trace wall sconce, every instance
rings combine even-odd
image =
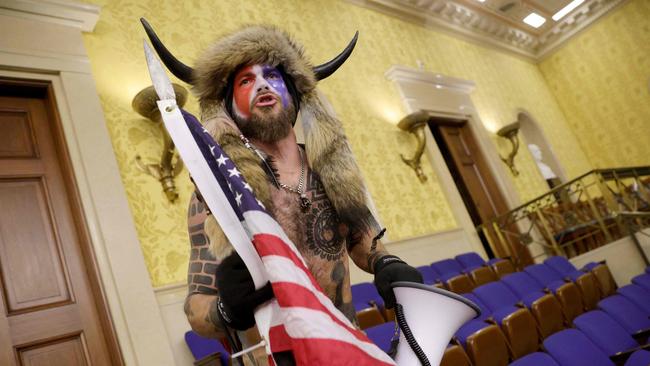
[[[144,117],[157,124],[162,129],[163,137],[163,152],[159,163],[144,163],[140,155],[137,155],[135,159],[136,165],[140,171],[153,177],[160,181],[164,192],[169,202],[173,202],[179,197],[175,186],[174,179],[181,171],[183,167],[182,160],[178,157],[173,161],[175,150],[174,144],[166,130],[162,122],[161,116],[156,103],[158,98],[153,86],[149,86],[138,93],[134,98],[132,102],[132,106],[135,111]],[[186,103],[188,91],[185,88],[177,84],[173,84],[177,104],[181,107]]]
[[[501,160],[509,167],[512,173],[515,177],[519,175],[518,171],[514,165],[514,158],[518,152],[519,144],[518,133],[520,126],[519,120],[503,127],[497,131],[497,135],[510,141],[512,149],[507,158],[500,155]]]
[[[426,145],[426,141],[424,127],[426,126],[429,119],[429,114],[424,111],[417,111],[405,117],[398,123],[398,127],[403,130],[412,133],[415,137],[417,141],[416,151],[415,152],[413,158],[409,159],[404,157],[404,155],[400,154],[402,161],[412,168],[415,172],[421,183],[425,183],[427,179],[422,170],[420,161]]]

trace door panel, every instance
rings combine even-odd
[[[46,98],[42,95],[31,97],[14,97],[0,96],[0,340],[0,365],[108,365],[121,362],[119,357],[111,359],[107,338],[111,340],[112,330],[107,330],[90,284],[89,273],[82,246],[87,246],[80,235],[80,223],[74,219],[81,216],[72,202],[76,202],[76,190],[65,185],[70,181],[71,171],[64,169],[60,136]]]
[[[71,300],[66,278],[63,268],[60,241],[56,239],[54,225],[44,187],[44,183],[40,177],[20,180],[0,179],[0,201],[3,208],[0,212],[0,274],[5,293],[6,308],[9,315],[32,310],[37,307],[65,302]],[[29,218],[30,225],[25,225],[25,218]]]
[[[64,339],[39,345],[25,348],[18,351],[21,365],[28,366],[44,366],[59,365],[82,366],[89,365],[89,361],[87,355],[87,351],[79,335],[70,338]]]
[[[33,134],[33,129],[29,118],[29,114],[24,111],[18,110],[2,110],[0,114],[0,158],[7,158],[11,157],[16,158],[31,158],[37,156],[35,147],[36,147]]]

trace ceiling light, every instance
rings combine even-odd
[[[523,19],[523,22],[535,28],[537,28],[541,26],[541,25],[545,23],[546,19],[538,14],[533,12],[534,13],[530,13],[527,17]]]
[[[573,10],[578,6],[584,2],[584,0],[573,0],[572,2],[567,5],[559,11],[552,16],[553,21],[558,21]]]
[[[486,1],[487,0],[477,0],[477,1],[482,3]]]

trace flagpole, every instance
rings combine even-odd
[[[157,103],[164,124],[193,180],[199,189],[205,202],[217,221],[235,250],[240,255],[251,275],[256,289],[262,288],[269,280],[260,257],[253,246],[249,235],[230,206],[227,198],[216,180],[196,143],[176,102],[171,82],[166,74],[159,61],[145,40],[144,47],[147,63],[154,87],[160,99]],[[272,299],[256,309],[254,314],[259,333],[265,343],[266,353],[272,357],[269,338],[273,309],[277,304],[276,300]]]

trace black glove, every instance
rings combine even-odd
[[[273,298],[274,296],[270,282],[257,291],[255,288],[253,280],[241,257],[235,252],[223,260],[218,266],[216,272],[216,283],[219,293],[219,299],[217,304],[219,312],[226,324],[232,328],[239,330],[244,330],[250,328],[255,324],[254,315],[254,310],[261,304]]]
[[[386,255],[379,258],[374,262],[373,267],[375,275],[374,283],[377,288],[380,295],[384,301],[386,309],[390,309],[394,307],[396,303],[395,297],[391,285],[393,282],[404,281],[423,283],[423,277],[417,269],[407,264],[398,257],[391,255]]]

